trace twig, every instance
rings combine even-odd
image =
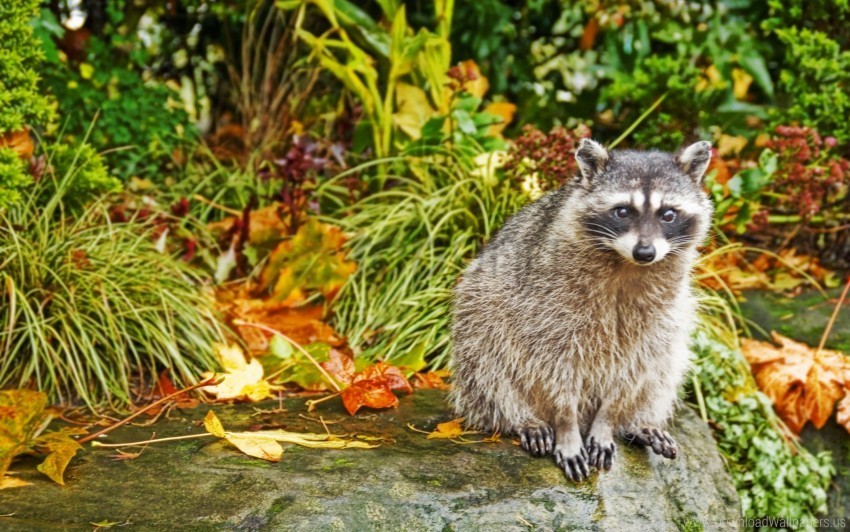
[[[241,319],[234,319],[232,324],[258,328],[259,329],[279,336],[286,340],[297,349],[313,363],[320,372],[333,387],[338,392],[342,391],[340,387],[337,383],[317,361],[298,343],[286,335],[276,330],[264,325],[245,321]]]
[[[821,350],[823,349],[828,336],[836,320],[837,316],[850,288],[850,276],[848,276],[846,283],[839,299],[835,307],[828,323],[822,335],[817,349],[813,357],[817,357]]]
[[[335,393],[322,398],[314,400],[306,400],[306,404],[308,408],[308,412],[312,412],[317,404],[326,401],[335,397],[339,396],[341,392]]]
[[[213,377],[199,383],[186,387],[142,408],[128,417],[113,424],[97,432],[80,439],[78,443],[82,444],[90,441],[119,427],[124,425],[150,409],[174,398],[178,396],[199,388],[214,385],[220,383],[221,379]]]
[[[640,123],[644,120],[665,100],[669,93],[666,92],[660,97],[643,113],[616,139],[607,147],[612,149],[629,136]]]
[[[200,438],[204,437],[215,436],[214,434],[208,433],[196,434],[170,437],[133,442],[108,444],[97,441],[93,441],[91,445],[95,447],[115,448],[129,446],[147,445],[151,443],[157,443],[161,442]]]

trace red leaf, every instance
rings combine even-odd
[[[342,403],[350,415],[354,415],[362,406],[379,409],[398,406],[398,399],[395,395],[388,387],[386,383],[374,380],[363,380],[355,382],[341,393]]]
[[[366,368],[352,379],[354,383],[365,381],[372,381],[385,383],[386,387],[390,390],[402,390],[412,394],[413,389],[407,379],[399,368],[382,362],[379,362]]]

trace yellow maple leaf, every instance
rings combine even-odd
[[[203,389],[220,400],[244,398],[256,402],[270,397],[273,388],[264,378],[264,372],[261,363],[253,357],[247,362],[241,349],[235,345],[227,345],[216,343],[214,347],[224,372],[220,374],[209,372],[203,373],[202,378],[209,378],[216,376],[222,379],[219,384],[208,386]]]
[[[438,424],[435,430],[426,437],[429,439],[456,439],[468,434],[477,434],[477,431],[465,431],[462,426],[463,418],[458,418],[450,421]]]

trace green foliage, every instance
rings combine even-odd
[[[743,516],[750,518],[757,518],[781,516],[791,520],[805,520],[810,522],[827,511],[827,490],[835,473],[830,453],[821,453],[814,456],[804,448],[784,437],[779,428],[783,426],[776,416],[768,398],[758,391],[747,364],[739,350],[731,347],[707,330],[701,330],[695,335],[696,376],[703,398],[704,415],[713,422],[718,446],[727,460],[728,468],[741,499]]]
[[[78,147],[66,144],[58,143],[46,150],[49,156],[48,164],[54,169],[42,177],[41,195],[39,200],[42,205],[46,204],[57,194],[61,195],[63,207],[70,212],[81,211],[85,205],[105,194],[121,191],[121,182],[110,173],[100,156],[90,144],[83,144]]]
[[[0,210],[7,206],[17,202],[20,198],[21,190],[32,182],[32,177],[28,174],[26,163],[20,158],[16,152],[8,148],[0,148]]]
[[[774,179],[777,168],[777,154],[768,148],[761,152],[758,161],[758,166],[743,169],[739,172],[724,185],[716,182],[714,173],[706,176],[706,186],[710,193],[715,207],[715,222],[720,226],[733,225],[737,234],[742,234],[747,230],[747,226],[752,222],[753,216],[761,210],[762,202],[762,196]]]
[[[798,121],[806,125],[816,127],[821,133],[833,135],[842,143],[850,143],[850,124],[847,119],[850,114],[850,45],[844,49],[824,32],[792,27],[774,30],[785,47],[785,59],[779,83],[789,106],[774,113],[774,123],[786,123]]]
[[[336,327],[360,356],[396,360],[412,352],[424,353],[434,368],[448,363],[448,350],[451,294],[456,281],[466,264],[507,217],[518,209],[527,196],[510,187],[509,183],[483,172],[475,172],[470,161],[448,152],[426,157],[409,157],[397,161],[405,176],[392,176],[393,187],[370,196],[349,207],[343,199],[338,200],[340,216],[334,223],[353,235],[348,244],[348,259],[356,261],[357,269],[342,289],[334,306]],[[334,196],[342,199],[345,190],[336,190],[336,180],[345,179],[343,173],[320,189],[320,194],[328,201]],[[371,174],[368,179],[377,179],[374,165],[364,165],[351,171]]]
[[[99,151],[104,151],[107,162],[116,174],[125,179],[135,176],[157,176],[162,166],[168,164],[173,152],[193,129],[177,93],[160,82],[145,79],[142,65],[116,57],[115,51],[99,39],[92,37],[86,47],[87,53],[85,61],[77,63],[65,59],[46,64],[44,84],[60,103],[59,112],[62,122],[63,139],[73,143],[85,137]],[[144,53],[133,60],[144,64]],[[95,127],[89,127],[96,118]]]
[[[222,333],[214,318],[210,299],[197,288],[201,279],[187,264],[157,250],[152,233],[156,228],[141,222],[111,223],[106,205],[97,201],[72,214],[66,211],[62,198],[74,180],[96,187],[103,183],[101,167],[77,153],[76,162],[61,175],[43,175],[23,199],[0,214],[0,374],[0,386],[35,387],[62,401],[79,399],[91,406],[107,404],[121,408],[132,403],[131,378],[141,373],[152,383],[163,368],[169,368],[175,382],[186,383],[194,380],[201,371],[215,367],[211,343],[222,340]]]
[[[434,109],[445,109],[445,75],[451,62],[451,48],[448,38],[453,12],[453,0],[438,0],[433,3],[439,24],[435,33],[421,27],[417,33],[408,24],[405,6],[395,2],[379,2],[390,29],[385,29],[362,9],[346,0],[326,1],[282,0],[277,3],[282,10],[299,9],[299,19],[303,22],[308,4],[315,4],[332,29],[318,37],[299,24],[297,34],[312,50],[311,58],[340,81],[362,104],[366,119],[360,123],[360,136],[370,136],[375,154],[379,157],[389,156],[393,150],[394,118],[397,88],[405,79],[427,92]]]
[[[0,40],[3,44],[0,48],[0,133],[20,130],[26,125],[36,126],[45,124],[51,118],[51,110],[47,99],[38,88],[39,76],[37,70],[42,59],[42,52],[37,40],[33,35],[33,29],[29,22],[38,12],[39,0],[4,0],[0,5]]]

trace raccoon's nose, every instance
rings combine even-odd
[[[633,250],[633,256],[636,261],[643,263],[648,263],[653,261],[656,255],[656,251],[653,245],[637,245]]]

